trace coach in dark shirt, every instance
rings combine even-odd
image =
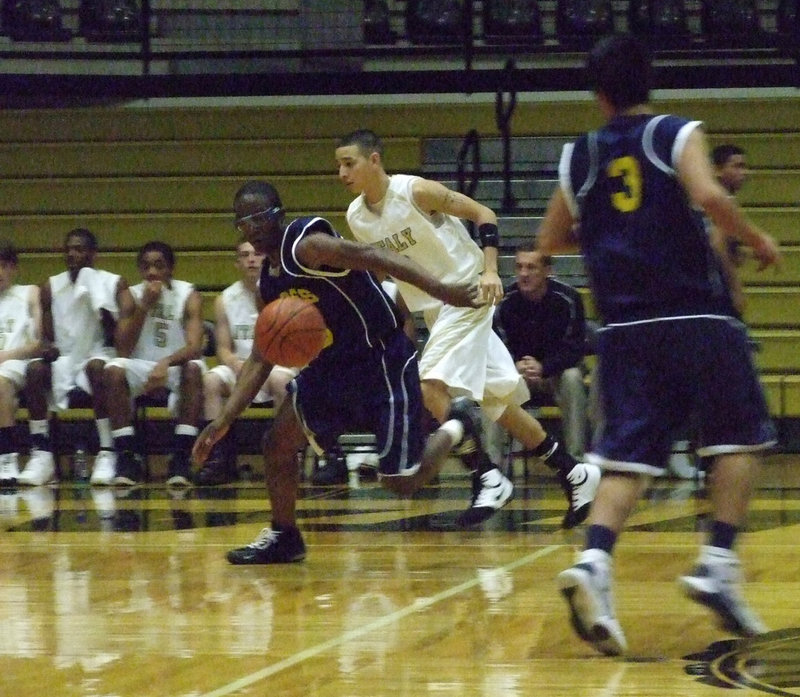
[[[533,244],[520,245],[516,252],[516,280],[508,289],[495,314],[496,328],[508,347],[520,372],[529,386],[534,403],[542,401],[542,397],[552,397],[561,410],[564,437],[567,449],[574,457],[583,457],[586,441],[587,417],[587,397],[583,379],[584,375],[583,361],[586,337],[585,315],[580,295],[574,288],[551,277],[552,263],[550,258],[536,251]]]

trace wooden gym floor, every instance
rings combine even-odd
[[[738,641],[715,627],[708,612],[682,597],[674,580],[692,564],[708,512],[701,483],[665,479],[655,485],[619,543],[616,561],[617,610],[631,650],[623,659],[601,658],[572,634],[554,579],[581,546],[582,532],[558,529],[566,505],[552,477],[537,465],[526,482],[518,471],[515,500],[479,530],[464,532],[452,524],[470,494],[465,477],[453,470],[413,501],[396,500],[371,481],[340,487],[301,486],[300,523],[309,550],[306,562],[287,566],[232,567],[224,560],[226,549],[250,542],[267,520],[262,480],[174,496],[161,484],[150,484],[121,496],[113,491],[66,484],[0,492],[0,694],[5,696],[198,697],[245,695],[292,697],[606,697],[635,695],[713,697],[734,686],[744,694],[800,695],[800,469],[797,455],[769,457],[739,549],[747,576],[746,597],[774,631],[755,641]]]

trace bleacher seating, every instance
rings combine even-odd
[[[502,151],[492,103],[479,101],[432,104],[410,100],[406,103],[273,106],[49,109],[37,110],[0,110],[0,165],[5,173],[0,183],[0,237],[9,237],[20,247],[21,283],[38,283],[64,267],[60,248],[67,230],[84,225],[97,232],[101,247],[98,265],[124,274],[132,282],[139,280],[134,261],[137,248],[150,239],[162,237],[173,245],[177,253],[176,277],[193,281],[203,294],[205,317],[210,318],[214,295],[235,278],[231,251],[237,236],[231,225],[230,203],[237,186],[245,179],[265,176],[279,183],[290,216],[309,213],[325,214],[345,233],[344,212],[351,197],[337,180],[333,156],[336,140],[345,131],[362,126],[377,129],[386,139],[386,161],[389,171],[425,172],[452,184],[462,134],[473,128],[484,135],[481,141],[482,179],[474,196],[494,206],[502,199]],[[796,310],[800,296],[800,208],[800,99],[784,97],[733,100],[714,97],[658,102],[663,109],[704,119],[713,144],[730,139],[745,147],[753,173],[739,198],[751,217],[777,237],[784,248],[785,265],[778,273],[755,274],[748,265],[744,273],[749,308],[747,318],[762,349],[756,357],[775,417],[800,419],[800,321]],[[600,119],[590,99],[577,98],[568,100],[518,102],[513,121],[512,164],[518,210],[499,220],[504,243],[501,264],[504,276],[513,273],[513,250],[517,243],[532,236],[553,185],[560,148],[574,134],[597,125]],[[575,258],[558,258],[555,268],[582,288],[589,317],[595,317],[582,268]],[[251,413],[247,418],[262,419],[264,413]]]

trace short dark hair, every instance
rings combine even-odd
[[[593,91],[606,97],[616,110],[623,110],[639,104],[647,103],[649,99],[651,76],[651,58],[646,46],[637,37],[627,34],[616,34],[601,39],[590,52],[586,65],[586,72]]]
[[[384,150],[383,144],[381,138],[371,130],[367,129],[358,129],[347,134],[340,139],[337,147],[343,147],[352,145],[356,145],[362,153],[368,154],[376,151],[382,158]]]
[[[251,196],[263,200],[267,208],[275,207],[284,208],[277,190],[271,183],[261,180],[251,180],[244,183],[237,191],[234,198],[234,206],[242,198],[246,196]]]
[[[15,246],[10,242],[6,240],[0,240],[0,262],[8,263],[17,266],[18,264],[18,255]]]
[[[735,155],[744,155],[745,151],[739,146],[729,143],[720,145],[714,148],[711,153],[711,157],[712,161],[715,166],[723,166],[729,159]]]
[[[162,254],[170,270],[174,269],[175,263],[175,259],[174,252],[170,245],[160,240],[154,240],[146,243],[141,247],[137,255],[137,266],[140,266],[145,255],[150,252],[156,252]]]
[[[97,240],[95,235],[87,228],[78,227],[71,230],[65,235],[64,244],[66,245],[70,237],[79,237],[82,239],[83,245],[94,251],[97,251]]]
[[[516,248],[515,253],[527,253],[538,252],[538,250],[535,242],[531,241],[527,241],[519,244]],[[540,252],[542,261],[545,266],[552,266],[552,256],[544,254]]]

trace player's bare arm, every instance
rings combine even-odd
[[[41,356],[45,361],[52,362],[59,358],[60,352],[54,342],[54,332],[52,312],[52,292],[50,286],[49,279],[39,287],[39,299],[41,322]]]
[[[202,316],[202,299],[198,291],[193,290],[187,298],[184,311],[183,326],[186,342],[184,346],[169,357],[169,366],[182,365],[192,360],[199,359],[202,355],[204,339],[204,328]]]
[[[121,278],[119,282],[116,295],[118,310],[117,318],[114,329],[114,344],[117,355],[124,357],[129,356],[134,347],[141,329],[141,324],[138,330],[131,326],[132,319],[136,303],[125,278]]]
[[[704,210],[718,229],[728,238],[738,240],[750,247],[759,264],[759,270],[780,262],[780,254],[778,246],[773,238],[749,221],[735,200],[729,196],[715,176],[709,159],[706,139],[701,129],[695,129],[689,136],[677,163],[678,176],[687,193],[693,202]]]
[[[495,234],[497,230],[497,218],[495,213],[488,207],[463,194],[451,190],[439,182],[423,178],[415,179],[412,185],[412,194],[415,205],[429,215],[436,213],[445,213],[464,220],[470,220],[479,230],[482,225],[493,226]],[[502,283],[499,277],[497,261],[498,257],[497,245],[482,245],[484,258],[484,270],[479,282],[482,293],[487,302],[496,303],[502,299],[503,293]]]
[[[478,225],[485,223],[497,223],[496,214],[488,207],[463,194],[451,190],[439,182],[429,179],[419,178],[413,181],[412,190],[413,201],[422,211],[430,215],[436,213],[446,213],[462,219],[469,220]]]
[[[461,307],[478,307],[485,304],[477,283],[449,284],[443,283],[414,261],[398,253],[336,237],[323,233],[307,235],[297,246],[295,253],[301,262],[314,268],[329,266],[334,268],[373,271],[379,274],[386,274],[396,279],[413,285],[448,304]]]
[[[573,250],[578,241],[575,235],[575,221],[567,203],[566,197],[560,186],[550,198],[545,214],[536,234],[536,243],[537,249],[547,256]]]
[[[116,349],[119,356],[124,357],[130,356],[140,336],[147,314],[149,305],[137,303],[129,289],[126,297],[124,293],[120,298],[120,307],[115,336]]]

